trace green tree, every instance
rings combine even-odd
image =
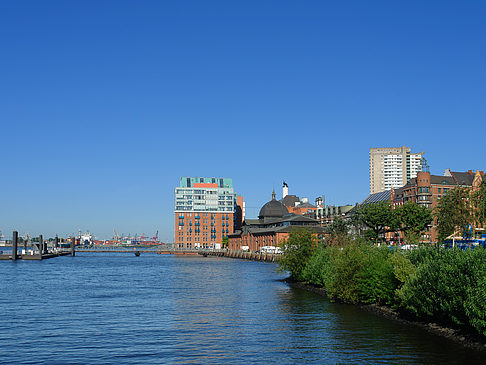
[[[288,271],[292,279],[299,280],[303,280],[303,272],[314,252],[317,246],[317,241],[315,235],[311,231],[303,229],[296,229],[291,232],[287,240],[282,243],[283,252],[284,252],[279,262],[279,267],[280,271]]]
[[[421,232],[426,230],[428,226],[432,223],[433,219],[432,211],[431,209],[413,202],[409,201],[403,205],[396,208],[396,213],[400,219],[401,229],[404,233],[407,240],[411,242],[415,242],[418,241]]]
[[[358,208],[357,215],[357,220],[373,231],[375,237],[380,238],[385,232],[393,232],[399,229],[400,225],[400,221],[398,216],[395,212],[390,202],[378,202],[378,203],[362,205]]]
[[[468,224],[473,223],[473,214],[470,202],[470,189],[463,187],[456,187],[443,195],[435,211],[435,215],[437,222],[439,243],[441,242],[450,235],[465,228]]]
[[[348,235],[349,225],[344,219],[340,217],[336,217],[326,228],[325,232],[328,236],[326,242],[330,245],[335,245],[342,246],[347,240]]]
[[[229,239],[228,237],[223,237],[222,242],[222,248],[226,248],[228,247]]]
[[[473,193],[472,199],[476,221],[480,225],[484,226],[486,223],[486,184],[484,181],[477,191]]]

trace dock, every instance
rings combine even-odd
[[[41,260],[63,256],[75,256],[75,243],[74,238],[71,238],[71,246],[67,249],[59,248],[59,239],[56,235],[54,247],[50,249],[48,247],[48,243],[43,239],[43,235],[39,235],[38,242],[34,243],[32,249],[27,250],[27,244],[25,241],[22,253],[19,254],[18,249],[18,245],[19,241],[18,236],[18,231],[13,231],[11,250],[11,254],[0,254],[0,260],[9,260],[13,261],[20,260]]]
[[[48,253],[40,255],[38,254],[17,254],[17,260],[42,260],[57,257],[63,256],[67,256],[71,255],[71,251],[61,251],[63,252],[52,253]],[[0,260],[12,260],[13,258],[12,254],[4,254],[0,255]]]

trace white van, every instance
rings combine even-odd
[[[262,246],[259,251],[260,253],[271,254],[282,254],[283,252],[281,248],[280,247],[272,246]]]

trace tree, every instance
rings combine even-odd
[[[303,272],[315,250],[317,246],[317,241],[314,233],[308,230],[302,229],[297,229],[291,232],[288,238],[284,241],[282,245],[284,253],[279,261],[279,267],[280,271],[289,271],[291,278],[298,280],[303,280]]]
[[[478,190],[473,193],[472,200],[474,209],[475,217],[476,222],[480,225],[484,226],[486,223],[486,182],[483,181]]]
[[[393,232],[399,229],[400,225],[399,217],[394,211],[390,202],[378,202],[378,203],[362,205],[358,208],[357,217],[358,221],[365,225],[374,232],[374,236],[378,238],[387,232]]]
[[[473,210],[471,209],[470,198],[470,189],[463,187],[456,187],[443,195],[435,212],[435,216],[437,220],[438,234],[439,242],[441,242],[450,235],[455,233],[458,230],[464,230],[469,224],[473,223]]]
[[[431,209],[413,202],[409,201],[403,205],[396,208],[396,213],[400,219],[401,229],[404,233],[407,240],[412,241],[418,241],[420,232],[425,231],[432,222],[433,218]]]
[[[228,237],[223,237],[222,242],[222,248],[226,248],[228,247],[229,239]]]
[[[325,232],[328,236],[328,240],[331,245],[337,245],[341,246],[346,240],[348,236],[349,225],[342,217],[337,217],[327,226]]]

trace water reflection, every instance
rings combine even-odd
[[[284,275],[276,273],[274,264],[220,258],[184,257],[144,254],[139,257],[123,254],[81,254],[77,256],[32,263],[1,263],[0,270],[4,285],[0,300],[0,311],[9,318],[0,330],[0,358],[6,363],[138,363],[275,363],[284,364],[308,362],[327,363],[481,363],[482,354],[465,349],[416,327],[404,325],[361,310],[356,307],[332,303],[317,294],[292,287],[281,281]],[[22,351],[10,351],[14,347],[21,346]]]

